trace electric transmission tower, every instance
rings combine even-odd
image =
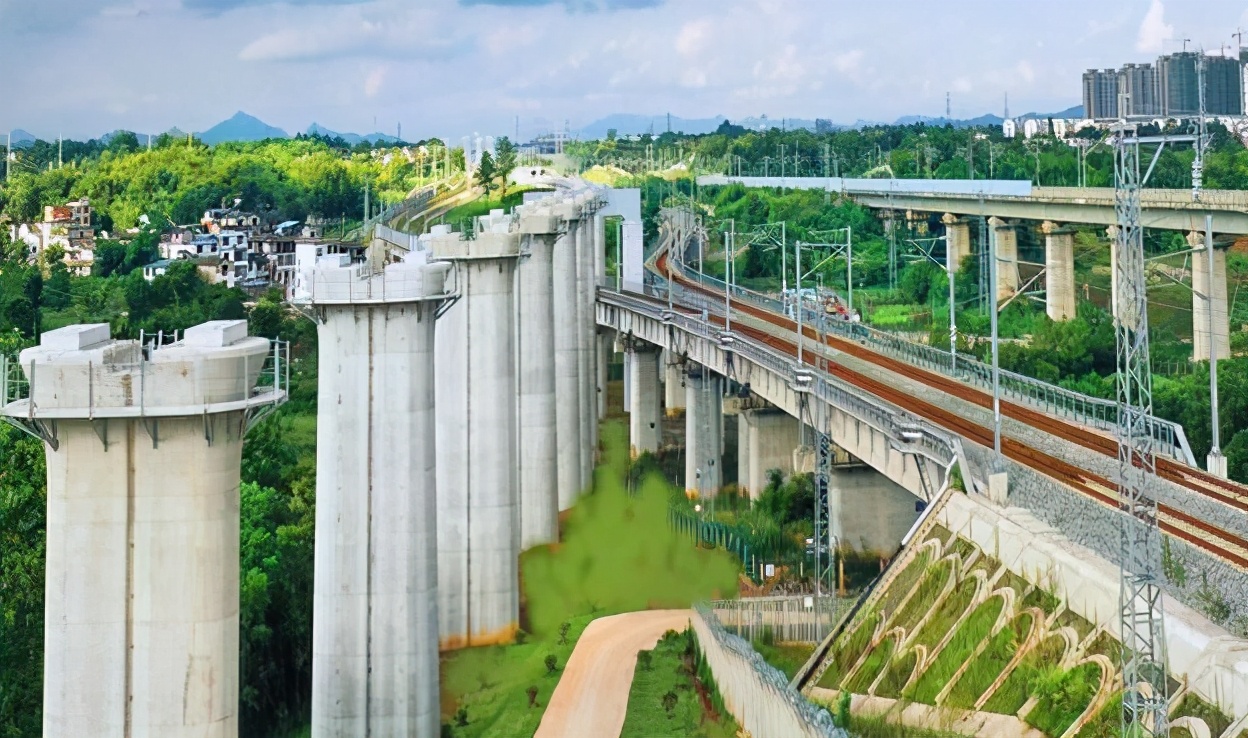
[[[1123,699],[1123,736],[1168,736],[1168,693],[1161,581],[1161,535],[1158,528],[1158,506],[1155,490],[1148,490],[1157,471],[1152,423],[1152,394],[1143,234],[1141,211],[1140,137],[1136,125],[1124,124],[1116,128],[1115,195],[1119,296],[1116,326],[1118,423],[1117,427],[1119,507],[1127,514],[1120,519],[1121,563],[1120,602],[1124,694]],[[1153,162],[1164,147],[1166,138],[1143,140],[1147,143],[1160,143]]]

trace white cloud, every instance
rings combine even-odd
[[[856,49],[839,54],[833,59],[833,66],[837,71],[847,75],[852,74],[858,71],[864,54],[861,50]]]
[[[1174,38],[1175,34],[1173,25],[1166,23],[1164,3],[1160,0],[1153,0],[1141,24],[1137,39],[1136,50],[1141,53],[1159,53],[1163,50],[1165,42]]]
[[[696,56],[703,51],[710,29],[710,22],[704,19],[700,19],[685,24],[678,32],[675,45],[676,50],[682,55],[688,57]]]
[[[366,77],[364,87],[364,93],[367,98],[375,98],[380,91],[384,83],[389,70],[385,64],[372,69]]]

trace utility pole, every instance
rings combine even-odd
[[[947,91],[946,96],[946,108],[945,117],[947,121],[952,121],[951,110],[951,93]]]
[[[10,130],[7,135],[5,166],[5,181],[7,182],[9,178],[12,155],[12,131]]]
[[[974,151],[975,133],[972,127],[970,134],[970,139],[968,145],[968,162],[969,178],[972,182],[975,178],[974,165]]]
[[[1205,224],[1205,248],[1209,278],[1207,282],[1205,298],[1208,306],[1208,327],[1210,359],[1211,433],[1211,448],[1207,461],[1207,470],[1211,473],[1226,478],[1226,463],[1220,448],[1220,434],[1217,345],[1215,340],[1214,293],[1214,276],[1213,215],[1206,215]]]
[[[63,136],[58,134],[58,169],[63,167]]]

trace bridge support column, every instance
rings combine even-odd
[[[702,366],[690,366],[686,383],[686,459],[685,480],[686,494],[692,497],[710,496],[717,493],[722,486],[723,409],[722,402],[722,379]]]
[[[665,399],[664,405],[667,417],[675,417],[681,414],[686,409],[686,390],[682,364],[676,362],[670,351],[665,353],[664,381]]]
[[[1226,270],[1226,252],[1215,248],[1213,270],[1211,275],[1207,255],[1202,251],[1192,255],[1193,275],[1193,361],[1208,361],[1210,357],[1210,344],[1216,348],[1216,356],[1220,361],[1229,357],[1229,323]],[[1203,248],[1205,234],[1193,231],[1187,238],[1192,248]],[[1211,310],[1213,336],[1210,338],[1210,326]]]
[[[769,471],[779,469],[786,477],[793,473],[793,452],[800,444],[800,425],[797,419],[780,410],[772,409],[757,409],[743,411],[738,417],[739,428],[745,428],[745,432],[739,434],[739,439],[744,438],[738,447],[739,458],[747,460],[743,466],[739,466],[738,486],[744,491],[748,491],[751,499],[757,499],[766,488]]]
[[[319,388],[312,676],[312,734],[318,738],[398,734],[423,735],[438,730],[438,548],[440,523],[435,465],[435,320],[451,265],[406,263],[386,266],[384,276],[362,281],[352,268],[318,267],[313,305],[321,317],[318,361],[325,372]],[[380,301],[365,297],[382,293]]]
[[[1073,319],[1076,315],[1075,275],[1073,250],[1074,232],[1047,221],[1040,226],[1046,237],[1046,310],[1049,318],[1055,321],[1064,321]]]
[[[594,311],[595,291],[593,274],[595,246],[592,215],[587,212],[587,197],[577,197],[575,206],[580,214],[575,235],[577,325],[577,363],[579,402],[579,418],[581,441],[579,448],[579,478],[581,491],[586,490],[591,486],[596,447],[596,406],[595,393],[596,379],[594,339],[595,329]]]
[[[1017,293],[1019,285],[1017,234],[1016,226],[996,217],[989,219],[990,226],[994,229],[996,240],[997,298],[998,303],[1008,299]]]
[[[555,243],[553,261],[555,379],[556,385],[557,475],[559,511],[567,510],[574,505],[582,490],[580,470],[582,444],[578,355],[578,302],[576,260],[576,230],[580,215],[578,210],[565,201],[554,209],[563,222],[563,229]]]
[[[647,452],[654,453],[658,451],[661,439],[661,423],[659,378],[660,374],[658,349],[654,346],[635,340],[626,352],[626,369],[630,378],[630,452],[634,459]]]
[[[917,498],[884,475],[864,464],[833,466],[829,479],[829,532],[834,546],[861,552],[870,552],[885,556],[892,556],[900,547],[902,539],[918,518]]]
[[[557,441],[554,360],[554,344],[553,253],[558,224],[548,209],[528,207],[524,210],[520,222],[520,230],[528,246],[529,257],[522,262],[517,270],[516,331],[516,354],[518,369],[518,437],[519,489],[521,532],[521,550],[555,541],[558,535]]]
[[[970,224],[954,215],[946,213],[941,220],[946,229],[947,246],[953,257],[950,261],[953,265],[955,270],[960,269],[963,260],[971,254],[971,247]]]
[[[467,242],[458,233],[432,238],[429,250],[437,258],[456,262],[461,299],[438,322],[436,333],[437,433],[438,615],[442,649],[510,642],[519,624],[518,567],[520,523],[517,473],[515,323],[515,272],[519,255],[519,234],[484,232]]]
[[[185,341],[151,352],[135,341],[111,341],[107,324],[69,326],[42,334],[39,346],[22,351],[19,363],[31,384],[29,402],[0,409],[14,419],[43,422],[46,435],[47,508],[42,736],[150,736],[232,738],[238,735],[239,613],[239,494],[241,454],[255,380],[270,351],[268,340],[247,337],[246,321],[219,321],[188,329]],[[140,419],[133,396],[141,386],[146,408]]]
[[[606,331],[602,331],[597,334],[597,417],[600,422],[606,419],[607,413],[607,406],[609,375],[609,369],[612,357],[614,338]]]

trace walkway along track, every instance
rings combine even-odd
[[[824,368],[818,363],[823,357],[812,352],[803,356],[803,362],[826,372],[990,449],[993,445],[992,431],[953,412],[910,395],[830,360]],[[1001,452],[1007,457],[1053,479],[1106,506],[1121,509],[1116,484],[1003,435]],[[1169,505],[1159,505],[1161,530],[1243,570],[1248,570],[1248,540],[1194,517]],[[814,341],[880,367],[981,407],[991,408],[991,397],[976,389],[876,353],[853,342],[830,336],[822,339],[812,327],[804,326],[803,334]],[[1166,459],[1157,459],[1158,475],[1204,497],[1208,497],[1241,511],[1248,511],[1248,489]],[[1117,441],[1013,403],[1002,401],[1002,413],[1046,433],[1117,459]],[[796,358],[796,344],[777,335],[735,322],[732,331]],[[751,316],[789,333],[796,333],[795,321],[739,300],[733,303],[734,310]],[[676,273],[673,278],[685,288],[716,299],[720,295]],[[660,254],[654,265],[665,270],[666,254]],[[720,316],[709,315],[711,322],[722,326],[724,322]]]

